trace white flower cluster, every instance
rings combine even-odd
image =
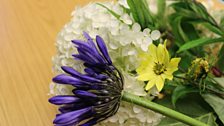
[[[157,30],[152,31],[147,28],[142,31],[140,26],[138,23],[134,23],[133,18],[126,14],[121,6],[127,7],[126,0],[121,0],[117,2],[102,3],[107,7],[112,10],[120,16],[119,20],[101,6],[95,3],[91,3],[84,7],[80,8],[76,8],[72,15],[73,17],[69,23],[65,25],[65,26],[59,34],[57,40],[56,44],[57,48],[57,54],[53,57],[54,71],[57,74],[62,73],[61,66],[70,66],[74,68],[79,71],[83,70],[82,62],[76,61],[72,58],[72,54],[78,53],[71,42],[72,39],[84,39],[82,34],[84,30],[85,31],[90,34],[91,37],[95,39],[95,35],[100,35],[105,41],[107,45],[109,53],[115,66],[122,71],[125,79],[124,90],[125,90],[136,95],[147,97],[147,94],[144,90],[144,83],[136,80],[136,77],[131,74],[131,71],[135,70],[139,64],[139,61],[137,56],[139,52],[147,51],[149,46],[154,40],[158,40],[160,37],[160,32]],[[120,107],[117,113],[112,117],[99,124],[99,125],[112,126],[116,126],[120,125],[125,126],[146,126],[155,125],[159,122],[162,117],[161,115],[141,107],[135,106],[129,103],[122,102]],[[72,87],[52,83],[50,87],[51,89],[51,93],[56,95],[63,94],[69,94]]]

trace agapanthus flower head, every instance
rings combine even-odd
[[[143,81],[148,81],[148,82],[145,88],[147,90],[151,89],[155,84],[159,92],[160,91],[161,91],[164,85],[165,79],[173,80],[173,71],[174,73],[177,69],[178,71],[178,63],[180,62],[180,58],[172,58],[171,60],[167,49],[166,48],[166,41],[164,44],[160,44],[157,46],[156,46],[153,44],[152,43],[149,47],[149,51],[151,52],[147,52],[140,55],[141,60],[141,64],[139,68],[136,70],[138,74],[139,75],[137,79]]]
[[[119,107],[121,97],[121,93],[123,89],[123,78],[121,74],[116,67],[114,67],[111,60],[109,55],[105,44],[103,40],[100,36],[96,36],[96,40],[97,46],[96,45],[87,33],[84,32],[84,36],[88,41],[76,40],[72,40],[72,41],[77,49],[78,53],[73,55],[75,59],[83,61],[85,68],[85,73],[81,73],[70,67],[66,66],[61,67],[63,71],[68,74],[61,74],[53,78],[53,81],[59,84],[65,84],[74,86],[73,95],[63,95],[55,96],[49,99],[50,103],[58,105],[63,105],[58,109],[61,113],[56,116],[54,123],[59,126],[72,126],[77,125],[88,126],[93,125],[115,114]]]

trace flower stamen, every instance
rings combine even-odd
[[[156,75],[160,75],[164,73],[166,70],[166,68],[164,64],[162,63],[158,63],[160,62],[156,63],[155,61],[155,64],[153,68],[153,70]]]

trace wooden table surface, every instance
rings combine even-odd
[[[56,36],[65,23],[70,20],[70,14],[76,5],[83,5],[91,0],[0,0],[0,126],[51,126],[56,113],[56,107],[48,103],[49,84],[53,75],[52,72],[52,65],[51,58],[55,53],[55,47],[54,45]]]

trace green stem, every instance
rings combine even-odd
[[[193,126],[208,126],[208,125],[204,123],[192,118],[181,113],[171,109],[158,104],[144,98],[142,98],[138,96],[128,93],[124,91],[122,96],[122,100],[128,102],[144,107],[148,109],[150,109],[154,111],[162,114],[168,117],[170,117],[175,119],[186,124]]]

